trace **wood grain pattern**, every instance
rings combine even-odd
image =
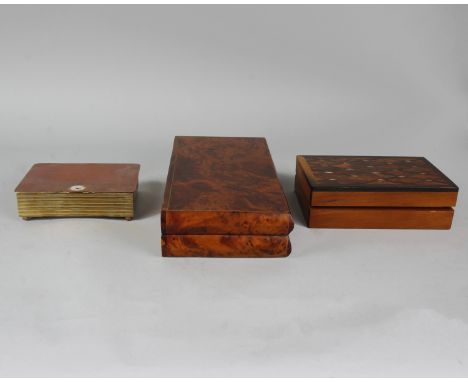
[[[180,137],[175,137],[161,215],[161,228],[163,234],[240,234],[263,235],[287,235],[292,229],[294,225],[286,199],[276,173],[265,138]]]
[[[198,234],[216,234],[239,235],[286,235],[292,230],[293,226],[292,218],[286,214],[272,214],[232,211],[172,211],[165,213],[163,233]]]
[[[450,229],[454,212],[451,207],[456,206],[458,187],[429,162],[425,158],[415,157],[369,157],[365,156],[355,157],[333,156],[297,156],[295,189],[307,226],[317,228],[378,228],[411,229]]]
[[[359,192],[354,191],[346,192],[318,191],[316,192],[311,192],[310,202],[309,206],[354,206],[358,207],[367,206],[396,207],[450,207],[456,205],[457,197],[457,192],[396,192],[392,191],[388,192],[365,191]]]
[[[450,229],[454,212],[452,208],[401,208],[355,207],[315,207],[310,209],[310,214],[308,224],[309,227],[318,228],[357,228],[380,229]]]
[[[164,257],[263,257],[285,257],[290,254],[291,248],[288,236],[275,236],[235,235],[162,235],[162,252]]]
[[[425,158],[421,157],[394,157],[390,156],[384,157],[362,156],[334,156],[300,155],[297,160],[304,171],[312,188],[317,191],[357,190],[362,191],[383,191],[387,190],[406,191],[439,191],[458,192],[458,187],[438,169]]]
[[[297,185],[306,199],[309,206],[354,206],[359,207],[370,206],[393,207],[452,207],[456,205],[458,192],[414,191],[359,191],[355,190],[347,191],[338,190],[334,191],[324,191],[313,189],[309,184],[304,171],[300,165],[297,165],[296,174],[298,178]]]
[[[310,192],[309,192],[307,197],[306,195],[302,189],[300,182],[300,175],[296,173],[295,180],[295,193],[305,220],[306,225],[308,225],[310,216]]]

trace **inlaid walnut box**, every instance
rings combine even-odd
[[[134,200],[138,185],[138,175],[140,166],[135,164],[81,163],[37,163],[31,168],[15,190],[17,197],[19,215],[25,219],[40,217],[113,217],[131,220],[134,215]]]
[[[459,188],[446,176],[424,157],[336,156],[298,155],[296,159],[295,191],[308,226],[316,228],[384,228],[407,229],[450,229]]]
[[[162,246],[163,256],[239,257],[283,257],[288,255],[291,249],[288,235],[293,227],[293,221],[266,142],[265,138],[179,137],[175,137],[161,214]]]

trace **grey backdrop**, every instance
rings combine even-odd
[[[0,376],[468,376],[468,212],[466,199],[468,159],[468,7],[460,6],[0,6],[0,210]],[[268,260],[162,259],[159,246],[159,208],[174,135],[266,136],[296,220],[296,227],[291,236],[293,251],[289,258]],[[305,227],[292,191],[295,154],[425,155],[462,188],[451,231],[347,230],[310,230]],[[137,162],[142,164],[137,220],[66,219],[23,221],[17,217],[14,188],[33,162],[68,162]]]

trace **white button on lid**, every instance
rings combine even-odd
[[[87,188],[85,186],[81,185],[74,185],[69,188],[72,191],[78,192],[79,191],[83,191]]]

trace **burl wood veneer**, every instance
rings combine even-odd
[[[318,228],[355,228],[450,229],[459,188],[439,170],[426,159],[421,157],[383,157],[361,156],[297,156],[295,187],[296,193],[308,226]]]
[[[284,257],[290,254],[291,248],[290,242],[288,236],[249,235],[163,235],[162,240],[162,246],[163,256],[184,257]]]
[[[293,228],[294,224],[265,139],[259,138],[192,137],[175,137],[161,214],[161,223],[163,250],[163,256],[184,256],[257,257],[287,256],[290,252],[288,234]]]
[[[31,168],[15,190],[17,197],[19,215],[25,219],[41,217],[118,217],[130,220],[134,217],[134,200],[138,185],[138,175],[140,166],[135,164],[79,163],[37,163]]]

